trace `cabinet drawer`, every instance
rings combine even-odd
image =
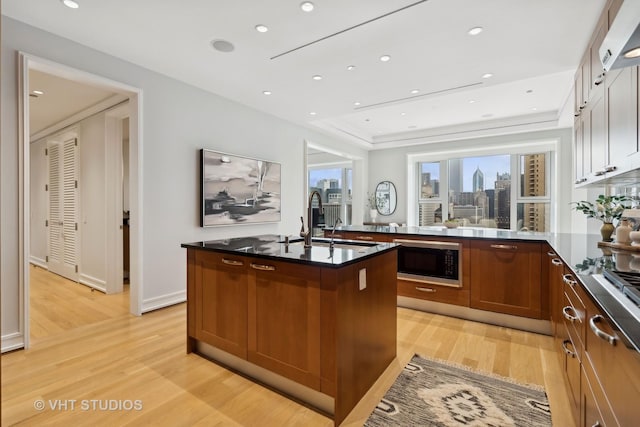
[[[577,350],[576,346],[569,335],[565,325],[563,328],[565,328],[565,335],[567,338],[558,342],[560,346],[562,365],[565,374],[564,378],[568,388],[573,411],[574,419],[577,420],[581,418],[579,416],[580,412],[581,393],[580,384],[581,366],[580,361],[577,355]]]
[[[582,395],[582,408],[581,425],[588,426],[617,426],[618,424],[605,394],[589,361],[585,360],[582,365],[581,389]]]
[[[397,280],[398,295],[437,302],[459,305],[469,307],[469,289],[449,287],[404,280]]]
[[[566,274],[563,276],[564,288],[564,297],[561,310],[562,317],[568,332],[577,346],[578,358],[582,361],[582,349],[584,344],[586,329],[585,321],[586,313],[586,309],[581,297],[580,299],[574,289],[579,286],[571,274]]]

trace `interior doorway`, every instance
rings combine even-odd
[[[140,212],[138,206],[138,185],[141,172],[138,167],[140,101],[141,91],[136,88],[25,54],[21,54],[21,145],[23,149],[23,170],[22,237],[24,244],[21,256],[23,265],[21,291],[24,304],[21,308],[25,347],[29,347],[29,332],[30,276],[35,265],[59,274],[71,269],[70,274],[62,274],[79,283],[107,294],[121,293],[126,280],[130,286],[126,293],[129,312],[135,315],[141,315],[141,276],[136,260],[140,258]],[[34,196],[43,177],[38,164],[32,164],[33,141],[44,141],[48,155],[51,148],[57,158],[53,164],[64,164],[65,149],[80,161],[65,174],[66,165],[54,172],[46,165],[46,190],[55,183],[61,205],[54,207],[48,192],[46,203]],[[56,110],[68,111],[65,117],[55,116],[55,112],[34,108],[34,102],[43,100],[48,92],[32,85],[40,76],[47,76],[49,82],[64,81],[80,91],[80,95],[59,98]],[[69,261],[60,272],[56,268],[49,258],[52,237],[54,249],[59,248],[62,261]],[[96,230],[106,236],[96,257],[89,253],[96,248],[89,243]],[[102,155],[86,141],[95,140],[101,125],[104,138]],[[99,215],[91,215],[92,204],[104,207]],[[60,213],[64,218],[54,218],[57,222],[51,229],[52,211]],[[78,106],[67,105],[70,99],[83,100],[85,105]],[[84,131],[93,126],[92,135],[84,134],[78,123],[85,124]],[[101,99],[91,102],[91,92],[96,92]],[[65,207],[72,213],[75,202],[78,206],[73,215],[64,212]],[[123,238],[127,224],[127,239]],[[105,274],[91,274],[94,270]],[[39,274],[38,280],[48,276]],[[48,94],[55,94],[56,90],[52,89]],[[103,184],[95,186],[101,179]]]

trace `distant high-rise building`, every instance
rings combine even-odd
[[[510,229],[511,181],[510,173],[505,173],[501,174],[497,173],[494,188],[495,186],[494,210],[497,227],[503,229]]]
[[[476,170],[473,174],[473,186],[472,184],[473,192],[475,193],[479,191],[483,191],[484,189],[484,176],[483,172],[479,169],[479,165]]]
[[[545,154],[533,154],[523,156],[523,169],[521,178],[521,195],[527,197],[546,196],[546,168]],[[549,216],[547,212],[548,204],[544,203],[525,203],[522,210],[520,217],[522,221],[521,228],[525,227],[530,231],[547,231],[549,228]]]
[[[462,159],[452,159],[448,161],[449,169],[449,189],[452,194],[458,193],[463,191],[463,174]]]

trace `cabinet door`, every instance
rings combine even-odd
[[[320,390],[320,268],[297,264],[276,262],[268,260],[251,259],[250,266],[248,300],[249,304],[248,345],[248,361],[317,390]]]
[[[575,184],[581,184],[583,181],[583,177],[585,177],[584,168],[584,152],[583,148],[584,144],[584,140],[583,136],[584,130],[583,125],[584,121],[580,115],[574,122],[574,172],[575,172],[574,181]]]
[[[615,167],[620,171],[630,170],[631,166],[629,162],[630,156],[638,152],[637,122],[638,118],[638,92],[637,81],[638,67],[627,67],[608,73],[606,80],[606,93],[608,129],[608,151],[610,158],[610,165]]]
[[[574,420],[580,420],[581,390],[581,364],[578,355],[577,349],[569,334],[568,330],[562,325],[563,331],[561,335],[564,339],[558,341],[561,347],[560,350],[563,372],[564,370],[564,381],[567,386],[570,398],[572,413]]]
[[[599,48],[607,33],[607,19],[604,15],[600,20],[596,29],[592,43],[590,45],[590,74],[588,103],[590,103],[594,97],[594,91],[597,91],[598,87],[601,86],[604,79],[604,69],[599,54]]]
[[[604,88],[593,93],[594,97],[591,103],[589,112],[590,128],[588,131],[590,135],[591,151],[590,157],[591,163],[587,173],[586,169],[584,174],[591,173],[596,176],[603,176],[606,170],[605,167],[608,163],[607,137],[606,126],[605,101],[604,96]],[[586,163],[584,168],[587,169]]]
[[[471,275],[470,306],[474,308],[533,318],[541,318],[542,305],[541,298],[541,243],[498,241],[478,241],[471,241]]]
[[[247,268],[245,258],[205,251],[195,251],[195,272],[194,283],[195,298],[189,301],[190,308],[195,310],[195,338],[242,358],[247,359]]]

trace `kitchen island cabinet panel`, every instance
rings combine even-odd
[[[192,270],[195,296],[192,300],[196,305],[193,318],[193,331],[195,338],[242,358],[247,358],[247,280],[248,276],[246,263],[240,258],[221,254],[199,251],[192,256],[194,264]]]
[[[320,390],[320,268],[273,261],[251,260],[250,265],[248,300],[248,360],[256,364],[316,390]]]
[[[471,245],[471,271],[470,306],[474,308],[525,317],[540,319],[542,314],[542,294],[541,287],[548,285],[546,280],[542,280],[542,272],[541,243],[524,242],[518,241],[512,242],[485,240],[472,240]],[[543,303],[548,305],[548,300]]]

